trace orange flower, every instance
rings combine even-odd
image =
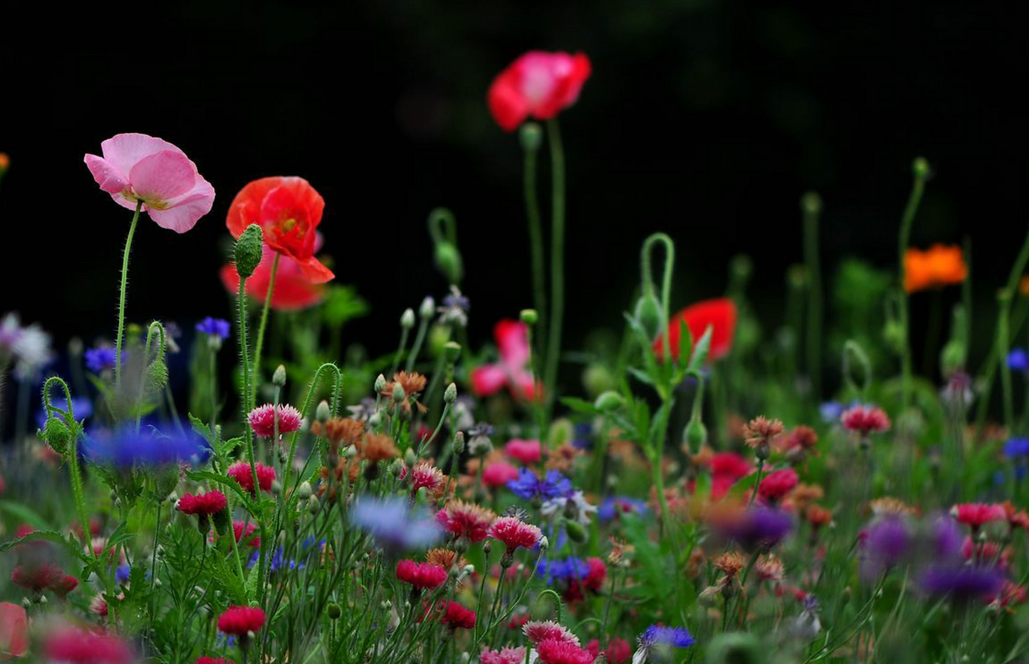
[[[963,282],[967,276],[967,270],[960,247],[956,245],[947,246],[940,244],[936,244],[926,251],[911,248],[906,251],[904,261],[905,275],[904,288],[909,293]]]

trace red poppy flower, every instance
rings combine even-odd
[[[324,283],[335,277],[331,271],[313,256],[316,249],[316,229],[321,221],[324,205],[323,197],[304,179],[299,177],[269,177],[256,180],[247,185],[236,195],[230,207],[226,222],[229,230],[237,239],[250,224],[258,224],[264,232],[264,242],[273,250],[295,260],[306,277],[315,283]]]
[[[672,358],[677,361],[680,355],[681,333],[680,321],[684,320],[695,343],[701,338],[709,325],[712,329],[712,333],[708,356],[709,361],[715,361],[725,356],[731,350],[737,318],[737,310],[734,302],[727,298],[716,298],[695,303],[681,310],[672,317],[668,326],[668,338]],[[654,342],[653,349],[659,359],[663,359],[663,334]]]
[[[521,56],[495,78],[488,91],[488,104],[495,121],[506,131],[512,131],[530,117],[540,120],[553,119],[560,111],[574,104],[585,81],[591,75],[591,63],[585,54],[551,53],[531,50]]]
[[[286,255],[282,255],[280,259],[270,305],[275,311],[298,311],[321,303],[325,299],[326,288],[323,283],[314,281],[307,277],[299,263]],[[249,298],[263,303],[271,280],[271,270],[274,259],[274,252],[265,252],[255,271],[246,281],[246,293]],[[220,271],[221,281],[230,294],[237,295],[239,287],[239,277],[234,264],[227,264]],[[322,243],[321,233],[316,233],[314,252],[318,252]]]

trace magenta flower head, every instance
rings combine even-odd
[[[133,210],[140,201],[153,221],[162,227],[180,233],[190,230],[200,218],[210,212],[215,196],[214,187],[199,174],[195,165],[179,148],[161,139],[138,133],[117,134],[101,143],[102,157],[86,153],[84,161],[101,189],[110,194],[117,204]]]
[[[253,409],[248,416],[248,420],[255,435],[260,438],[273,438],[277,419],[278,434],[290,433],[299,430],[302,424],[302,416],[293,406],[280,404],[278,405],[266,404]]]

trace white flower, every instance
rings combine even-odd
[[[53,358],[53,353],[51,349],[51,337],[36,324],[25,327],[21,327],[19,316],[15,313],[9,313],[0,322],[0,353],[16,361],[15,370],[17,376],[22,379],[29,377]]]
[[[597,506],[590,504],[585,498],[581,490],[576,492],[570,497],[559,497],[544,502],[540,509],[541,513],[547,517],[551,517],[563,511],[566,517],[579,523],[584,526],[589,525],[593,514],[597,512]]]

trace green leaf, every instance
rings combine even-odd
[[[210,427],[190,412],[188,416],[194,432],[203,437],[207,443],[217,450],[218,438],[216,433],[212,431]]]
[[[44,518],[31,508],[18,502],[9,500],[0,500],[0,510],[10,515],[19,522],[28,524],[37,529],[46,530],[52,530],[51,526]]]
[[[248,602],[255,601],[257,596],[257,590],[259,571],[260,565],[254,565],[250,570],[247,577],[245,589]]]
[[[691,371],[699,371],[707,360],[713,329],[712,325],[709,325],[700,339],[697,343],[693,350],[688,370]]]
[[[585,400],[572,397],[562,397],[560,400],[562,404],[568,407],[572,410],[576,412],[593,415],[599,415],[604,413],[596,408],[595,408],[593,404]]]

